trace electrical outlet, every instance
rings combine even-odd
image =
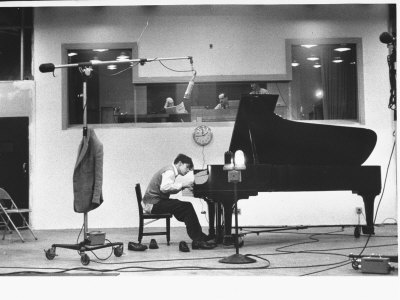
[[[359,214],[357,215],[362,214],[362,207],[356,207],[356,214]]]

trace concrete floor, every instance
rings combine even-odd
[[[380,299],[385,291],[389,297],[396,298],[394,292],[398,293],[398,263],[390,263],[395,269],[388,274],[367,274],[353,268],[348,254],[359,254],[368,242],[367,248],[363,251],[363,255],[379,254],[385,256],[398,255],[397,225],[378,225],[375,229],[376,234],[369,239],[364,235],[355,239],[353,227],[323,227],[256,234],[245,234],[244,245],[238,252],[256,259],[256,263],[246,264],[223,264],[218,261],[237,252],[233,247],[225,247],[221,245],[212,250],[192,250],[188,253],[179,252],[178,245],[182,239],[190,244],[184,227],[171,228],[171,245],[167,246],[165,236],[144,236],[143,244],[148,245],[152,237],[156,239],[160,249],[137,252],[128,250],[128,241],[137,242],[137,228],[111,229],[102,229],[106,234],[106,238],[112,242],[123,242],[124,248],[122,256],[116,257],[110,247],[87,253],[91,262],[86,266],[81,265],[80,256],[75,250],[56,248],[56,257],[52,260],[47,259],[44,252],[54,244],[75,244],[80,230],[46,230],[34,231],[39,240],[34,240],[28,231],[23,231],[23,235],[26,240],[23,244],[16,234],[7,234],[5,240],[0,240],[0,276],[0,288],[5,277],[7,286],[14,285],[13,291],[18,290],[21,282],[33,284],[33,290],[19,290],[22,296],[24,292],[30,297],[34,291],[44,299],[56,297],[60,299],[69,292],[73,295],[87,292],[89,296],[100,295],[101,299],[115,296],[117,290],[124,296],[131,294],[143,296],[147,299],[166,298],[177,299],[176,290],[192,299],[203,299],[202,293],[190,294],[199,289],[213,295],[212,299],[242,299],[254,294],[256,299],[267,299],[263,296],[273,296],[278,299],[300,299],[335,299],[342,294],[345,298]],[[54,288],[61,285],[63,293],[54,292]],[[70,283],[72,279],[71,290],[65,289],[65,283]],[[160,230],[160,228],[147,228],[147,230]]]
[[[7,234],[5,240],[0,240],[0,274],[16,275],[22,273],[26,275],[59,275],[64,274],[87,275],[117,275],[126,276],[138,274],[145,276],[197,275],[298,276],[310,275],[317,276],[374,276],[352,268],[348,254],[359,254],[369,238],[364,235],[356,239],[353,234],[354,227],[323,227],[256,234],[252,233],[244,235],[244,245],[238,252],[256,259],[256,263],[246,264],[228,264],[218,263],[220,259],[236,253],[235,247],[219,246],[212,250],[192,250],[188,254],[178,251],[179,241],[184,240],[190,245],[187,235],[183,227],[172,228],[170,246],[167,245],[165,236],[145,236],[142,243],[148,245],[151,238],[156,238],[160,249],[148,249],[142,252],[129,251],[127,245],[129,241],[137,242],[137,228],[113,229],[102,229],[106,234],[106,238],[112,242],[122,242],[125,250],[120,258],[111,253],[111,247],[85,253],[91,258],[88,266],[82,266],[78,251],[60,248],[55,249],[57,256],[52,260],[46,259],[44,251],[50,248],[52,244],[75,244],[80,230],[54,230],[34,231],[39,240],[34,240],[28,231],[22,231],[26,241],[22,243],[16,234]],[[397,225],[392,225],[376,226],[376,234],[370,238],[363,255],[379,254],[388,256],[397,255]],[[398,276],[397,268],[385,276]],[[147,230],[160,230],[156,228],[147,228]]]

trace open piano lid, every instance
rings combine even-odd
[[[360,165],[365,162],[374,149],[377,139],[376,133],[371,130],[362,128],[328,125],[313,124],[287,120],[281,118],[273,113],[279,95],[247,95],[242,97],[239,106],[232,136],[229,150],[233,152],[240,149],[245,153],[247,164],[278,164],[301,165]]]

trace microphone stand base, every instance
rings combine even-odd
[[[226,257],[218,261],[221,263],[234,264],[242,264],[255,263],[256,261],[256,260],[241,254],[233,254],[233,255]]]

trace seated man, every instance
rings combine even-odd
[[[261,88],[259,84],[257,83],[252,83],[251,86],[251,90],[250,94],[267,94],[269,93],[267,89]]]
[[[224,109],[229,108],[229,106],[228,97],[223,93],[221,93],[218,97],[219,104],[218,102],[218,105],[213,109]]]
[[[185,223],[188,235],[192,240],[192,249],[211,249],[215,247],[215,244],[207,242],[208,236],[203,233],[199,220],[193,207],[192,203],[170,198],[170,194],[175,194],[186,188],[192,189],[193,182],[183,184],[174,181],[178,175],[184,176],[193,169],[193,163],[191,158],[183,154],[179,154],[175,159],[173,163],[162,168],[154,174],[151,180],[143,198],[142,203],[144,211],[148,213],[171,213],[177,220]],[[180,242],[180,251],[187,252],[189,250],[185,242]]]

